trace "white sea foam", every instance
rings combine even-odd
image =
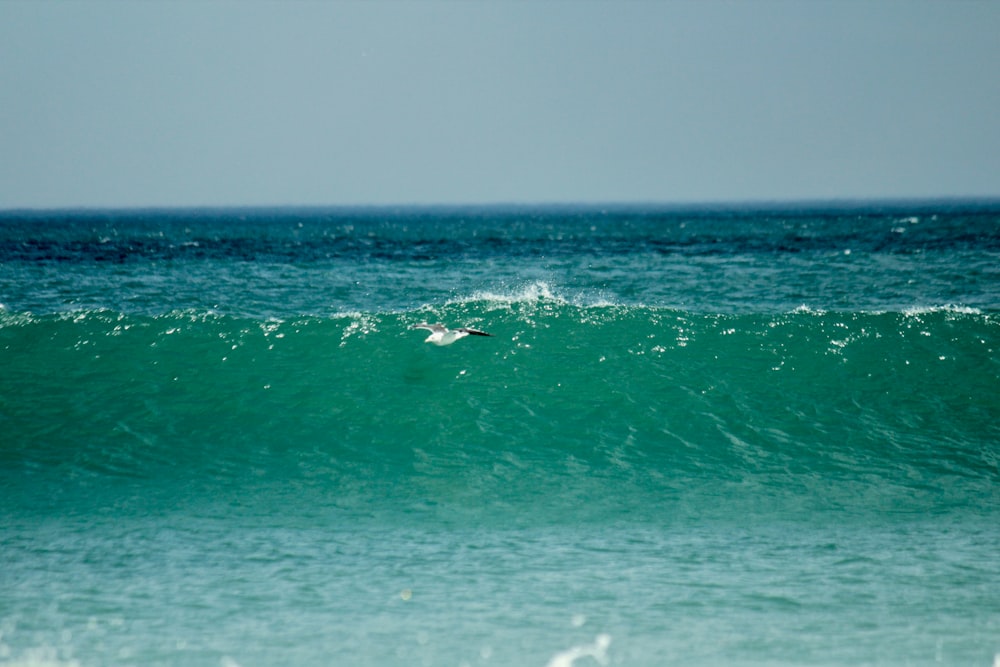
[[[448,303],[463,303],[484,301],[502,304],[535,303],[545,301],[550,301],[562,303],[570,303],[547,282],[539,280],[533,282],[516,286],[512,290],[496,292],[488,290],[474,292],[471,296],[452,300]]]
[[[596,636],[594,643],[580,646],[576,646],[556,654],[550,660],[547,664],[547,667],[573,667],[574,663],[578,660],[589,657],[595,659],[599,664],[603,665],[607,664],[607,650],[611,642],[611,636],[603,633]]]
[[[875,315],[880,315],[897,312],[907,317],[915,317],[923,315],[938,313],[946,313],[964,315],[982,315],[980,308],[950,304],[935,306],[918,306],[910,307],[899,310],[864,310],[860,312],[864,314]],[[793,309],[790,314],[802,314],[825,315],[831,312],[824,309],[811,307],[804,304]]]
[[[532,306],[536,305],[573,306],[580,308],[606,308],[623,307],[625,304],[609,299],[605,292],[583,292],[569,295],[563,290],[547,281],[537,280],[513,286],[509,289],[477,291],[468,296],[449,300],[448,305],[484,302],[505,308],[513,306],[527,305]],[[641,308],[641,304],[630,304]]]
[[[939,306],[924,306],[907,308],[902,311],[903,315],[910,317],[936,313],[947,313],[971,315],[981,315],[982,311],[978,308],[949,304]]]
[[[792,314],[803,314],[822,315],[826,314],[826,311],[821,309],[816,309],[803,304],[792,310]]]

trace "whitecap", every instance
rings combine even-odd
[[[604,633],[597,635],[593,644],[572,647],[553,656],[547,664],[547,667],[572,667],[576,661],[585,658],[590,657],[596,660],[599,664],[603,665],[607,664],[607,649],[610,645],[611,639],[610,635]]]
[[[826,311],[822,309],[816,309],[804,304],[798,306],[791,311],[792,314],[803,314],[822,315],[826,314]]]
[[[504,305],[524,303],[536,303],[546,301],[564,304],[569,302],[564,298],[546,281],[540,280],[521,285],[508,292],[476,291],[471,296],[450,300],[448,304],[486,301]]]
[[[916,317],[922,315],[937,313],[945,313],[969,315],[981,315],[982,311],[978,308],[951,304],[946,304],[941,306],[920,306],[907,308],[902,311],[903,315],[909,317]]]

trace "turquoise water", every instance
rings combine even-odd
[[[994,665],[1000,644],[1000,207],[954,202],[802,208],[544,208],[11,212],[0,214],[0,490],[0,665],[147,665]],[[492,332],[438,348],[409,326],[425,320]]]

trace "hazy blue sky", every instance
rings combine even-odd
[[[0,0],[0,207],[533,202],[668,202],[1000,195],[1000,2],[840,1],[746,2],[17,2]]]

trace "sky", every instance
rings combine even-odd
[[[1000,2],[899,0],[640,2],[598,1],[300,2],[219,1],[131,2],[0,0],[0,208],[549,203],[689,203],[1000,196]]]

